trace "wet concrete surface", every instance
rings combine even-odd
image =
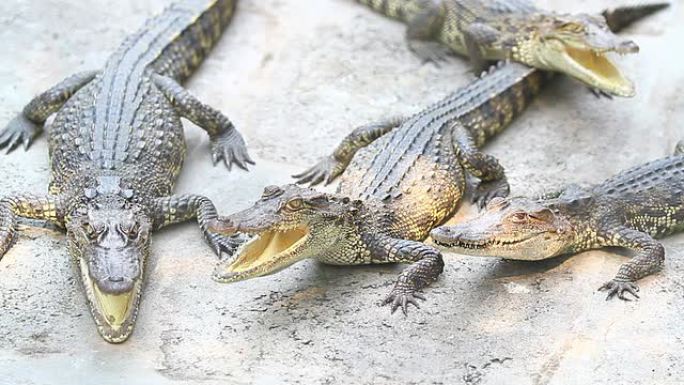
[[[641,281],[641,300],[631,302],[607,301],[595,290],[615,273],[626,257],[610,249],[536,263],[510,262],[448,254],[445,273],[429,290],[423,308],[404,317],[378,305],[404,266],[332,267],[307,260],[273,276],[223,286],[209,279],[216,260],[192,222],[155,233],[142,308],[132,339],[121,345],[107,345],[97,334],[60,233],[49,228],[24,228],[18,241],[0,263],[0,384],[630,384],[678,384],[684,382],[684,278],[684,235],[665,239],[667,259],[664,271]],[[207,139],[199,128],[186,124],[189,155],[176,191],[207,194],[225,214],[243,208],[255,200],[265,185],[290,182],[289,175],[308,166],[327,153],[355,126],[390,115],[413,113],[469,82],[466,62],[456,57],[439,67],[419,62],[404,46],[404,27],[348,0],[244,0],[221,43],[187,87],[200,98],[228,114],[243,133],[258,164],[248,173],[211,166]],[[596,183],[620,170],[669,153],[684,134],[684,55],[679,48],[684,34],[684,8],[677,2],[670,10],[628,31],[641,47],[641,54],[620,60],[639,88],[635,99],[597,100],[576,83],[563,78],[553,83],[521,118],[485,148],[506,165],[514,194],[527,194],[568,183]],[[148,16],[162,9],[166,1],[7,1],[0,3],[0,122],[6,122],[34,95],[72,72],[100,67],[110,52]],[[49,177],[46,141],[42,137],[28,152],[18,151],[2,158],[0,196],[20,192],[45,193]],[[562,10],[598,10],[615,2],[546,0],[542,5]],[[466,203],[458,216],[473,214]]]

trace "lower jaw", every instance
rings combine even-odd
[[[479,256],[494,256],[501,253],[505,250],[512,250],[519,242],[514,242],[507,244],[498,244],[494,243],[481,245],[483,244],[446,243],[437,241],[433,239],[434,243],[440,247],[448,251],[461,254]]]
[[[248,243],[238,250],[236,258],[217,265],[213,276],[214,280],[223,283],[229,283],[272,274],[277,272],[305,258],[300,258],[302,248],[306,248],[305,244],[311,239],[307,229],[298,229],[302,233],[297,234],[298,228],[287,233],[284,232],[259,236],[267,236],[266,240],[268,243],[264,245],[256,244],[263,248],[259,255],[250,257],[250,253],[255,252],[249,247],[256,247],[252,244]],[[288,235],[297,237],[295,240],[287,239]],[[263,256],[264,254],[270,255],[264,260]],[[253,242],[261,242],[261,239],[257,239]],[[282,242],[285,242],[286,247],[282,247]],[[280,242],[280,246],[273,246],[279,244]]]
[[[591,58],[588,60],[594,60],[597,66],[604,66],[604,69],[596,68],[592,69],[590,65],[584,66],[582,62],[571,58],[567,59],[582,69],[578,74],[574,75],[569,73],[573,77],[592,87],[616,96],[625,97],[633,97],[635,93],[633,84],[621,74],[617,66],[605,57],[601,56],[598,58],[604,62],[596,62],[597,59]],[[608,77],[602,77],[598,74],[603,74]]]
[[[293,258],[287,260],[287,263],[281,260],[280,263],[276,262],[262,265],[261,268],[253,268],[249,270],[242,270],[234,271],[230,270],[223,264],[219,263],[216,267],[212,278],[219,283],[233,283],[246,280],[270,275],[278,272],[296,263],[305,258]]]
[[[130,294],[130,299],[127,305],[131,308],[127,312],[123,320],[112,325],[107,319],[105,314],[100,309],[102,306],[101,302],[94,298],[90,300],[91,312],[95,321],[100,336],[109,343],[121,343],[127,340],[133,332],[138,313],[139,303],[142,293],[141,283],[139,281],[133,290]]]
[[[116,344],[124,342],[129,338],[133,331],[138,312],[139,305],[142,294],[142,280],[137,281],[131,293],[130,308],[124,320],[116,325],[111,325],[106,318],[106,317],[100,309],[101,306],[97,298],[93,283],[88,276],[87,269],[83,270],[85,262],[78,257],[79,270],[82,285],[90,313],[95,323],[99,335],[107,342]]]

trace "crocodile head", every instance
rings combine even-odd
[[[90,202],[77,208],[72,214],[66,226],[69,250],[78,267],[89,307],[97,326],[99,334],[108,342],[117,343],[125,341],[131,335],[137,314],[142,290],[144,266],[149,249],[151,224],[140,206],[117,199],[111,201]]]
[[[442,226],[432,230],[430,235],[436,244],[451,251],[467,255],[500,257],[508,259],[527,260],[536,260],[545,259],[562,253],[572,244],[574,237],[573,227],[564,216],[538,201],[525,198],[495,198],[488,205],[485,211],[475,218],[453,226]]]
[[[529,27],[517,29],[525,32],[525,38],[518,40],[519,44],[513,51],[513,59],[537,68],[564,73],[579,80],[590,87],[617,96],[630,97],[635,94],[633,83],[623,75],[618,67],[608,56],[611,53],[622,55],[639,52],[639,47],[634,41],[619,37],[612,32],[603,17],[583,14],[576,15],[547,15],[535,20]]]
[[[301,260],[332,252],[341,253],[341,247],[346,235],[355,232],[354,218],[358,211],[359,202],[295,185],[267,186],[260,200],[251,207],[238,213],[220,219],[210,226],[210,231],[226,235],[241,233],[251,235],[251,239],[240,247],[232,258],[218,265],[214,274],[214,279],[224,283],[238,281],[274,273]]]

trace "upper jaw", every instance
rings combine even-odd
[[[567,45],[556,55],[556,59],[543,60],[553,69],[576,78],[591,87],[616,96],[631,97],[635,95],[635,88],[633,82],[624,76],[618,67],[607,55],[611,53],[617,53],[621,55],[639,52],[638,46],[633,41],[622,41],[613,46],[585,47],[576,47]]]
[[[222,262],[217,265],[212,278],[220,283],[230,283],[266,275],[274,273],[307,257],[311,238],[310,229],[303,225],[284,230],[267,230],[263,231],[247,230],[239,230],[253,236],[250,240],[242,245],[235,253],[234,257]]]
[[[604,54],[612,52],[622,55],[631,54],[635,54],[639,52],[639,47],[634,41],[630,40],[618,40],[610,39],[610,41],[602,42],[595,42],[586,46],[580,47],[576,47],[576,49],[583,49],[592,51],[597,54]]]
[[[435,244],[443,248],[465,252],[466,254],[485,255],[490,252],[499,248],[503,248],[515,245],[525,241],[535,236],[534,234],[525,234],[515,237],[497,238],[493,236],[491,232],[482,232],[478,233],[468,232],[461,232],[456,228],[452,228],[448,226],[443,226],[432,230],[430,234]]]

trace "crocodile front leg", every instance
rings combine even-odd
[[[481,208],[485,207],[490,200],[496,197],[504,197],[508,196],[510,189],[503,168],[495,157],[484,153],[477,147],[470,131],[459,123],[456,123],[452,128],[452,143],[460,164],[472,175],[480,179],[480,184],[476,187],[473,199],[476,204]]]
[[[0,259],[10,249],[16,234],[16,222],[17,216],[31,219],[42,220],[46,220],[61,225],[63,224],[63,217],[60,198],[54,196],[50,196],[41,198],[30,196],[15,196],[0,200]]]
[[[681,140],[676,144],[674,152],[674,155],[678,156],[680,155],[684,155],[684,140]]]
[[[292,176],[297,179],[298,184],[310,183],[311,187],[325,181],[325,185],[330,184],[335,178],[342,174],[353,158],[356,152],[402,124],[406,118],[394,117],[387,120],[358,127],[342,141],[331,155],[325,158],[317,164],[309,169],[301,173]]]
[[[34,98],[24,107],[23,111],[10,121],[0,135],[0,148],[7,147],[8,153],[14,150],[18,145],[23,143],[25,149],[28,149],[33,140],[41,134],[42,130],[42,126],[48,117],[59,110],[76,92],[88,83],[96,76],[97,71],[89,71],[75,74],[63,80],[59,83]]]
[[[154,211],[154,228],[159,229],[169,225],[184,222],[189,220],[196,219],[205,239],[219,257],[232,255],[239,244],[243,242],[243,238],[240,234],[228,237],[207,231],[209,224],[218,218],[216,208],[209,198],[200,195],[188,194],[160,198],[155,200]]]
[[[463,32],[463,39],[470,63],[473,71],[477,74],[488,69],[490,62],[484,58],[483,49],[485,49],[499,39],[499,32],[489,25],[482,23],[472,23]]]
[[[610,299],[616,295],[623,300],[629,300],[625,295],[627,292],[638,298],[637,292],[640,291],[635,281],[661,270],[664,262],[664,247],[647,234],[633,229],[624,227],[613,232],[609,237],[609,241],[605,246],[613,246],[624,247],[632,250],[637,254],[628,262],[623,264],[620,268],[615,278],[601,286],[599,290],[608,292],[606,300]]]
[[[409,48],[414,54],[424,61],[429,61],[437,64],[445,59],[452,52],[448,47],[435,40],[438,32],[444,25],[446,11],[442,1],[434,0],[423,0],[420,4],[421,10],[407,20],[406,40]]]
[[[230,171],[233,164],[247,171],[247,164],[254,164],[247,151],[244,139],[225,115],[213,108],[202,103],[174,80],[168,77],[155,74],[153,76],[154,82],[174,106],[180,115],[191,121],[206,131],[210,137],[212,150],[212,158],[215,164],[222,160]]]
[[[400,307],[406,316],[409,304],[419,307],[417,299],[425,300],[420,291],[436,280],[443,270],[444,264],[441,253],[436,249],[423,243],[416,241],[392,238],[382,238],[377,242],[377,250],[371,250],[373,263],[413,263],[402,272],[390,294],[383,300],[383,305],[391,305],[392,314]]]

